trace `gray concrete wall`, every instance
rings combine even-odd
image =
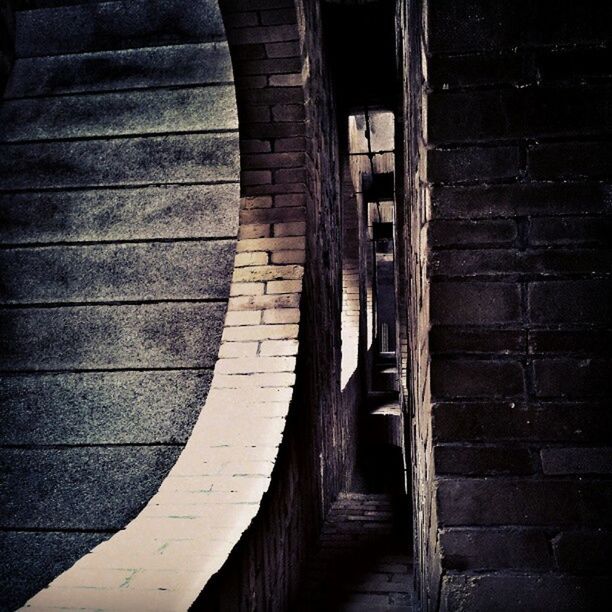
[[[13,609],[96,544],[127,524],[154,493],[184,445],[207,394],[219,344],[233,264],[239,207],[237,119],[231,62],[216,1],[176,2],[31,2],[17,13],[16,63],[0,109],[0,399],[2,414],[0,449],[3,476],[0,491],[2,609]]]

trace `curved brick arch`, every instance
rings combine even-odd
[[[263,494],[268,488],[293,393],[299,326],[299,309],[305,253],[304,133],[301,62],[295,11],[289,2],[251,2],[245,14],[239,2],[222,2],[235,68],[240,117],[242,178],[239,235],[229,302],[220,349],[209,394],[188,443],[158,491],[138,516],[109,540],[96,547],[27,603],[26,608],[47,609],[54,607],[112,609],[188,609],[212,575],[220,569],[258,511]],[[257,68],[243,53],[250,44],[264,45],[268,56]]]
[[[230,0],[222,2],[236,73],[241,131],[244,193],[271,210],[277,208],[302,209],[305,220],[305,260],[295,387],[269,491],[263,498],[260,511],[218,575],[209,584],[196,604],[207,610],[295,609],[299,604],[299,588],[309,556],[317,540],[323,518],[352,473],[356,432],[352,401],[348,411],[341,387],[341,236],[340,173],[335,110],[323,55],[320,6],[318,2],[275,0],[241,2]],[[257,161],[269,158],[270,175],[256,175]],[[245,120],[252,122],[246,132],[241,130]]]

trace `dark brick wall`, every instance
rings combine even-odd
[[[398,293],[403,299],[398,300],[399,320],[405,322],[407,347],[402,357],[407,358],[406,370],[409,374],[406,383],[407,439],[406,447],[411,449],[415,576],[417,591],[424,608],[436,609],[440,569],[438,545],[433,464],[429,355],[429,285],[427,281],[427,204],[424,168],[426,145],[424,138],[424,67],[421,62],[425,39],[422,2],[398,2],[397,29],[401,84],[404,92],[403,103],[397,115],[396,155],[397,205],[397,238],[396,242],[399,278]]]
[[[334,109],[323,64],[320,19],[318,3],[283,0],[222,0],[220,4],[226,25],[235,71],[240,122],[243,195],[254,208],[278,209],[280,215],[297,210],[306,215],[306,258],[296,388],[270,490],[264,497],[259,514],[219,574],[210,583],[195,607],[208,610],[291,610],[303,564],[317,538],[324,515],[347,480],[350,469],[354,421],[343,411],[340,383],[341,245],[339,193],[340,187]]]
[[[413,318],[430,291],[430,333],[414,317],[411,339],[414,405],[414,440],[417,516],[417,550],[424,608],[456,610],[590,610],[609,576],[612,452],[610,411],[610,251],[611,167],[609,150],[611,69],[609,44],[610,5],[594,0],[583,2],[505,2],[501,0],[430,0],[427,7],[426,83],[422,81],[418,61],[419,3],[406,3],[416,17],[402,26],[412,44],[403,49],[409,82],[423,87],[406,95],[407,203],[410,207],[411,245],[426,231],[428,247],[412,247],[410,292]],[[431,367],[431,405],[419,385],[426,363],[418,351],[429,343]],[[415,117],[425,105],[427,141],[419,148],[414,131]],[[412,182],[418,162],[426,153],[426,175],[419,186]],[[431,204],[422,211],[422,189],[426,189]],[[426,282],[419,284],[423,261],[427,260]]]
[[[3,93],[12,65],[14,57],[14,39],[15,31],[14,6],[12,0],[0,0],[0,95]]]
[[[312,435],[319,447],[316,451],[319,458],[316,464],[320,475],[320,503],[323,517],[348,478],[351,466],[345,460],[354,445],[343,408],[340,392],[341,359],[342,239],[342,216],[341,187],[335,107],[330,93],[332,89],[324,60],[320,9],[319,4],[303,0],[301,13],[303,21],[306,83],[307,149],[307,193],[309,204],[307,211],[307,265],[304,286],[303,330],[305,354],[311,356],[304,372],[310,390],[305,402],[312,404],[315,410]]]

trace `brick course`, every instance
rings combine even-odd
[[[406,225],[411,242],[406,260],[410,273],[411,362],[414,403],[413,478],[415,482],[417,575],[423,609],[541,609],[589,609],[599,585],[579,573],[609,573],[609,563],[588,564],[589,552],[600,561],[610,532],[593,529],[606,524],[610,509],[609,483],[611,423],[605,407],[610,394],[610,177],[609,115],[610,89],[609,51],[600,19],[609,22],[609,9],[594,0],[584,4],[437,0],[407,8],[398,23],[404,42],[406,96],[404,110]],[[406,84],[425,83],[421,92]],[[428,69],[419,65],[422,50]],[[419,242],[425,226],[427,244]],[[505,597],[518,592],[520,602]],[[426,382],[431,361],[431,386]]]

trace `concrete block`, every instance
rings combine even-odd
[[[40,96],[63,93],[78,93],[166,86],[180,86],[231,82],[233,78],[230,55],[226,42],[155,47],[31,58],[23,58],[17,61],[13,69],[5,94],[6,99],[29,96]]]
[[[0,304],[43,303],[134,301],[181,299],[226,299],[229,294],[229,284],[233,267],[234,241],[217,240],[200,242],[158,242],[152,243],[87,245],[13,249],[0,251]]]
[[[238,222],[239,188],[235,183],[209,185],[175,185],[164,187],[125,188],[121,189],[56,191],[0,194],[0,206],[2,210],[2,222],[0,226],[0,241],[4,244],[138,240],[150,239],[230,237],[236,235]]]
[[[97,369],[211,367],[215,361],[220,339],[225,306],[217,303],[160,303],[162,304],[79,306],[74,307],[13,309],[0,311],[0,324],[4,332],[0,342],[0,368],[11,371],[30,370]]]
[[[239,164],[237,133],[153,136],[127,139],[74,141],[31,144],[0,144],[0,190],[102,186],[169,183],[237,181]]]

